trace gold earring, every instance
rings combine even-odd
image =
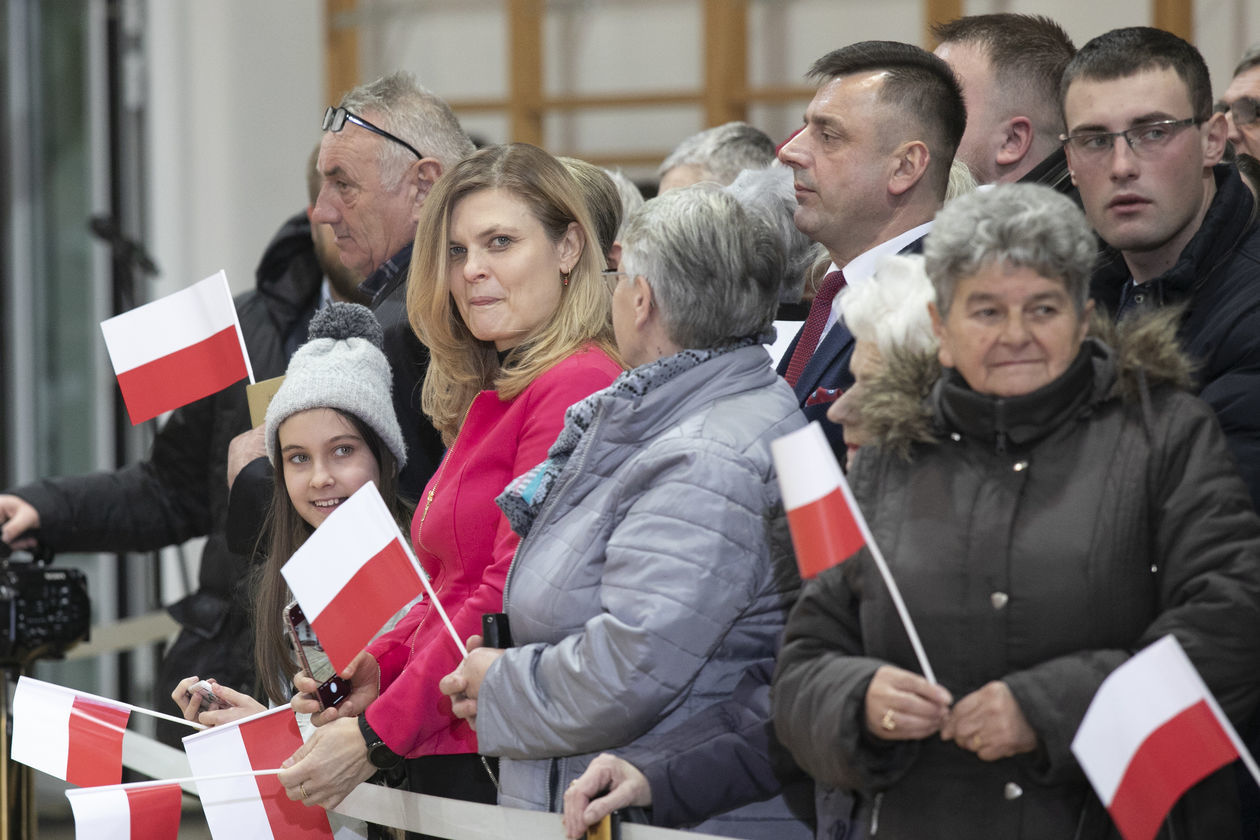
[[[561,271],[561,277],[563,286],[567,287],[569,284],[570,275],[571,271]]]

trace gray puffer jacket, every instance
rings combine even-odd
[[[671,729],[704,707],[728,698],[748,665],[774,654],[787,612],[800,589],[769,442],[805,424],[790,388],[771,370],[764,348],[752,346],[715,356],[641,394],[624,386],[625,375],[602,393],[593,417],[520,546],[507,579],[504,600],[516,645],[490,667],[480,690],[477,726],[481,752],[502,757],[500,803],[515,807],[559,811],[565,786],[580,774],[599,751],[625,745],[646,734]],[[778,797],[734,810],[700,825],[701,830],[738,836],[809,836]]]

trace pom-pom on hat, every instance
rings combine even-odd
[[[357,417],[375,431],[395,457],[400,468],[406,463],[405,444],[392,401],[392,373],[382,350],[383,331],[373,312],[359,304],[334,302],[316,312],[309,325],[308,340],[295,353],[289,363],[284,380],[268,407],[265,419],[265,439],[269,460],[277,464],[278,427],[291,415],[314,408],[334,408]]]

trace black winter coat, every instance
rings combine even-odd
[[[788,622],[773,686],[777,736],[820,785],[855,792],[857,813],[825,813],[828,800],[820,797],[820,836],[840,836],[850,818],[872,838],[936,838],[1110,838],[1115,831],[1070,750],[1071,740],[1101,681],[1133,652],[1173,632],[1225,710],[1237,723],[1254,709],[1260,693],[1260,526],[1209,407],[1161,379],[1148,354],[1134,347],[1118,356],[1091,338],[1076,361],[1057,381],[1023,397],[1002,400],[976,395],[951,371],[939,379],[926,403],[909,397],[904,416],[891,426],[910,459],[895,454],[897,440],[858,451],[851,477],[853,489],[897,581],[938,678],[957,700],[996,679],[1006,683],[1038,738],[1036,751],[989,763],[937,736],[914,742],[877,740],[865,730],[865,694],[876,669],[886,663],[917,671],[917,662],[887,591],[865,549],[808,584]],[[1224,769],[1190,790],[1171,814],[1163,835],[1181,840],[1238,837],[1239,818],[1232,774]]]
[[[1183,349],[1196,365],[1194,392],[1214,409],[1256,508],[1260,511],[1260,228],[1257,224],[1255,200],[1231,163],[1215,167],[1216,194],[1198,232],[1186,246],[1173,269],[1137,288],[1131,282],[1131,275],[1119,251],[1108,251],[1091,284],[1091,296],[1113,314],[1176,305],[1185,306],[1177,336]]]

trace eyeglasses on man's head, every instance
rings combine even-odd
[[[375,125],[369,121],[341,107],[330,107],[326,110],[323,120],[322,131],[340,132],[348,121],[365,129],[394,142],[404,147],[419,159],[424,159],[423,155],[410,144],[393,134]]]

